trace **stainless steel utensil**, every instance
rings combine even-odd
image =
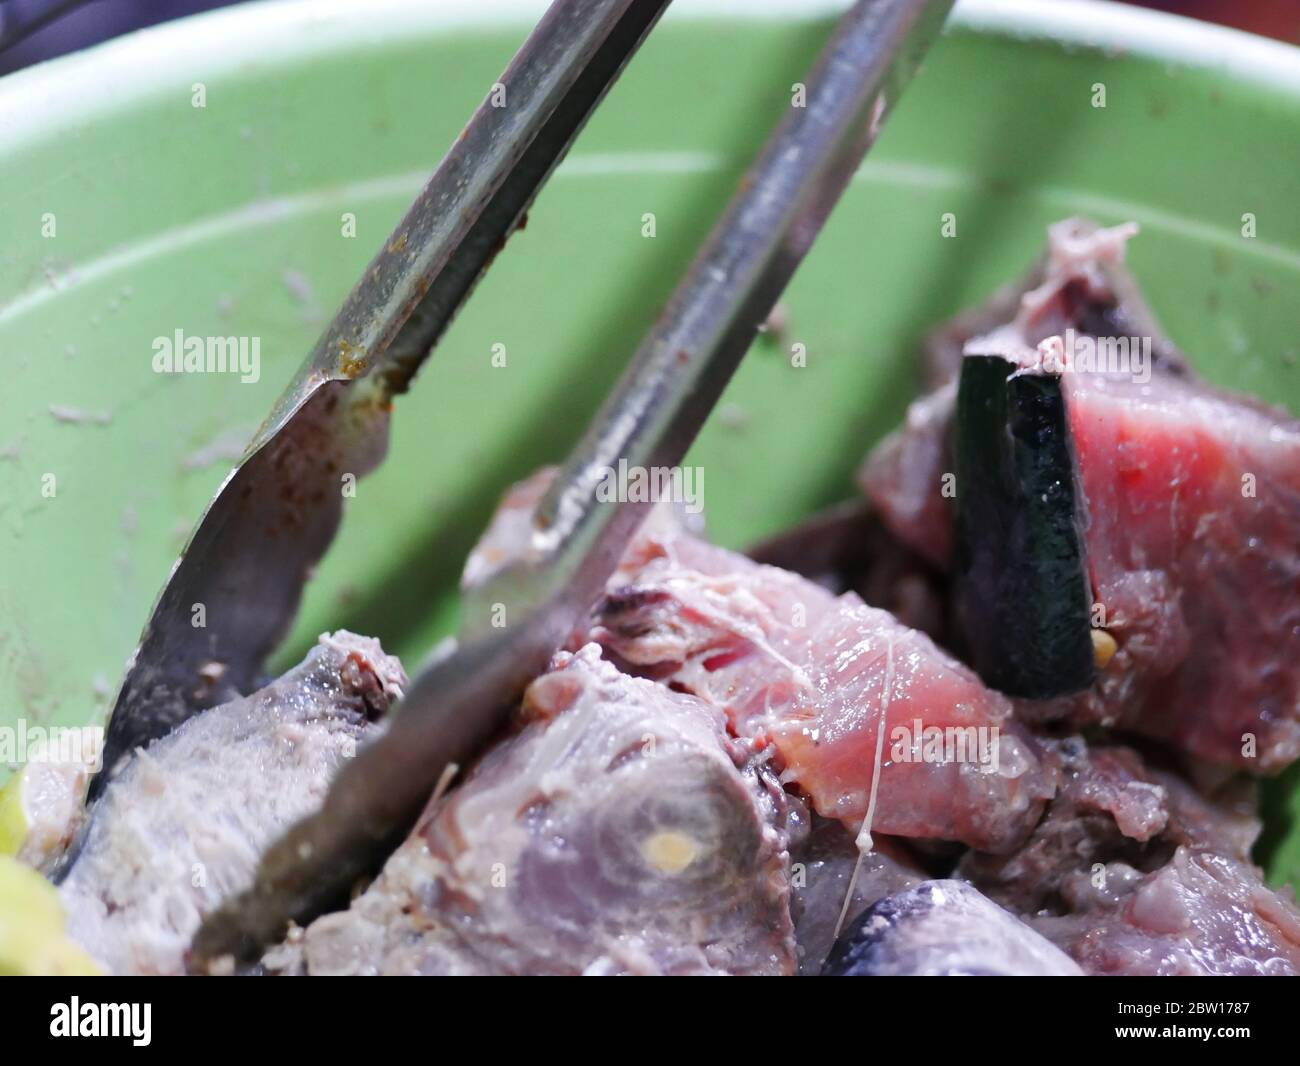
[[[114,705],[105,738],[104,771],[91,780],[90,801],[102,792],[125,756],[175,727],[198,710],[227,701],[254,688],[267,656],[287,632],[307,578],[333,538],[342,514],[341,478],[347,473],[359,478],[377,465],[385,453],[392,398],[403,391],[579,131],[666,6],[669,0],[556,0],[466,126],[420,194],[379,251],[202,516],[153,609]]]
[[[596,490],[606,471],[625,459],[630,466],[673,466],[678,464],[776,300],[801,261],[943,22],[952,0],[858,0],[841,20],[807,78],[804,106],[791,105],[615,389],[534,513],[531,550],[468,596],[458,648],[419,675],[388,730],[339,772],[319,812],[297,824],[265,854],[254,885],[208,917],[193,943],[194,968],[224,955],[253,959],[262,946],[282,936],[290,919],[304,920],[345,899],[346,890],[360,877],[374,871],[407,832],[449,764],[462,764],[502,725],[512,705],[594,603],[650,504],[598,501]],[[511,624],[496,630],[486,623],[491,605],[502,605]]]

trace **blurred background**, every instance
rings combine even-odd
[[[0,0],[0,75],[158,23],[218,7],[235,6],[230,0]],[[1229,26],[1300,45],[1300,0],[1128,0],[1134,4]],[[412,0],[412,3],[437,3],[437,0]]]

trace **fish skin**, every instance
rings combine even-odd
[[[954,880],[929,880],[877,902],[862,915],[837,942],[822,972],[826,976],[1082,976],[1080,967],[1047,939],[978,892],[970,883]]]
[[[819,975],[835,942],[843,913],[843,925],[852,924],[859,915],[878,900],[912,887],[928,877],[901,841],[879,835],[873,837],[873,849],[863,855],[856,846],[853,833],[836,821],[815,818],[809,837],[791,853],[798,876],[793,882],[792,910],[798,947],[800,975]]]
[[[1017,713],[1029,721],[1065,721],[1072,727],[1118,727],[1163,740],[1200,759],[1262,775],[1276,773],[1300,756],[1300,421],[1253,398],[1234,395],[1201,382],[1159,336],[1150,381],[1108,371],[1076,369],[1061,376],[1087,519],[1085,545],[1094,602],[1118,648],[1092,688],[1074,697],[1017,701]],[[938,347],[944,358],[931,360],[931,380],[950,379],[912,405],[903,425],[873,450],[859,471],[859,484],[887,526],[903,543],[943,570],[952,560],[952,514],[941,486],[953,466],[948,437],[955,395],[952,356],[959,331]],[[1092,315],[1088,301],[1113,296],[1106,287],[1118,253],[1112,230],[1099,251],[1077,234],[1054,231],[1057,265],[1021,296],[1012,320],[967,343],[967,351],[995,346],[1029,351],[1046,336],[1083,325]],[[989,318],[967,317],[968,328],[989,326]],[[995,303],[1001,311],[1011,306],[1004,293]]]

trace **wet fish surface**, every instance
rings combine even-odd
[[[994,851],[1013,848],[1031,830],[1055,784],[1027,732],[1013,719],[1011,703],[919,632],[901,625],[889,613],[866,606],[854,592],[837,597],[813,582],[711,545],[665,521],[645,527],[613,576],[589,634],[619,666],[697,696],[724,709],[733,732],[772,749],[784,783],[797,787],[821,816],[840,820],[857,835],[872,810],[871,830],[897,836],[953,840]]]
[[[722,714],[703,701],[616,671],[591,644],[575,654],[562,653],[526,693],[519,730],[489,751],[461,784],[434,802],[414,834],[393,855],[376,881],[346,911],[322,917],[265,957],[271,972],[318,974],[665,974],[792,974],[797,966],[790,910],[789,839],[802,831],[799,812],[748,749],[727,735]]]
[[[1010,856],[967,855],[958,871],[1072,956],[1087,973],[1097,975],[1267,975],[1300,973],[1300,913],[1287,894],[1269,889],[1248,855],[1260,829],[1250,783],[1231,780],[1209,799],[1176,774],[1151,768],[1134,750],[1119,746],[1090,747],[1076,736],[1056,745],[1065,783],[1025,847]]]
[[[1077,696],[1020,702],[1017,709],[1028,719],[1123,728],[1166,741],[1199,758],[1260,774],[1273,773],[1300,757],[1300,422],[1251,398],[1234,396],[1197,380],[1178,353],[1157,333],[1145,372],[1080,362],[1061,375],[1086,515],[1086,555],[1097,626],[1114,645],[1094,686]],[[864,490],[893,534],[938,568],[949,567],[953,553],[952,511],[943,491],[944,477],[954,469],[948,436],[955,396],[953,347],[977,322],[970,318],[931,350],[929,377],[943,384],[913,404],[902,427],[874,449],[859,475]],[[1021,357],[1068,330],[1093,340],[1141,317],[1119,302],[1115,289],[1131,290],[1131,279],[1113,280],[1131,227],[1100,230],[1072,220],[1052,228],[1047,270],[1038,286],[994,304],[1012,317],[965,343],[965,352],[996,350]]]
[[[58,891],[68,915],[68,933],[113,974],[182,974],[189,944],[204,915],[251,882],[262,851],[284,830],[319,806],[333,774],[379,727],[378,720],[408,683],[398,659],[385,654],[377,641],[342,631],[324,635],[300,665],[252,695],[205,711],[133,755],[92,811],[81,850]]]
[[[833,950],[822,973],[828,976],[1079,976],[1083,972],[1067,955],[1018,919],[986,898],[968,883],[954,880],[931,880],[877,902],[860,917]]]

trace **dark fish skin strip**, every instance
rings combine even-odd
[[[1014,697],[1049,698],[1084,690],[1096,679],[1088,612],[1093,602],[1087,576],[1076,466],[1060,376],[1044,373],[1018,373],[1019,365],[999,355],[967,355],[961,370],[954,430],[956,473],[954,574],[957,618],[971,662],[987,684]]]

